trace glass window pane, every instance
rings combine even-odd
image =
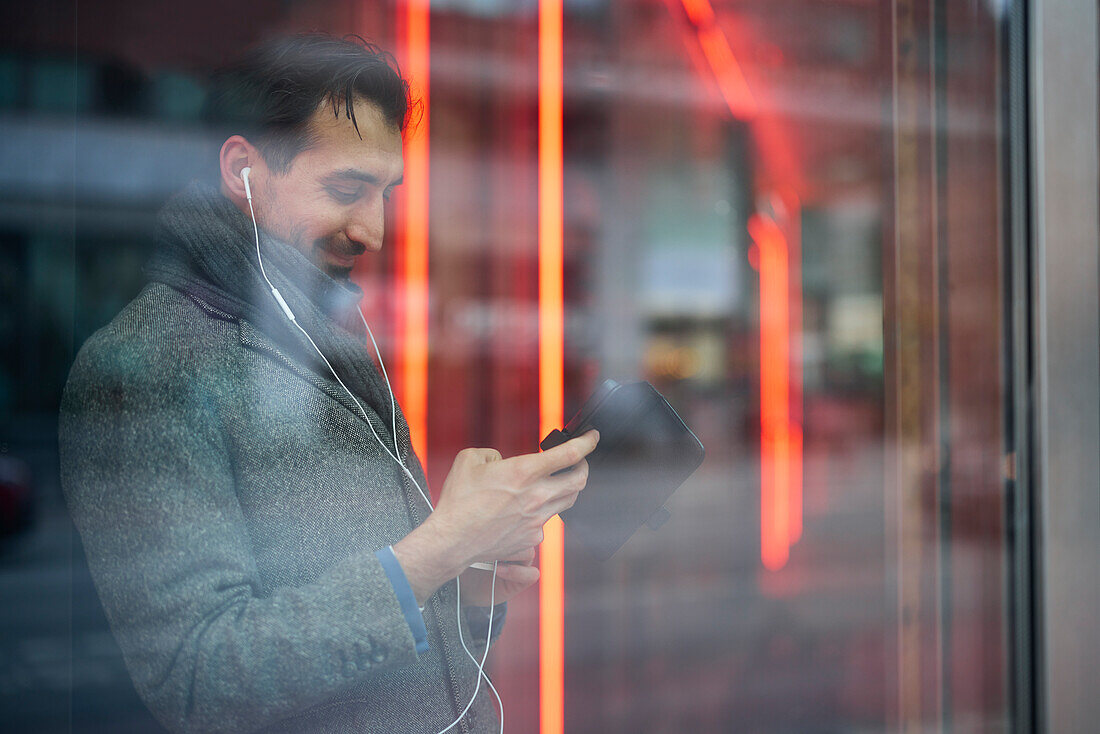
[[[363,36],[394,55],[417,103],[400,139],[404,182],[373,212],[376,237],[349,269],[433,497],[438,501],[458,452],[491,446],[507,457],[535,452],[546,432],[571,418],[605,379],[651,382],[702,441],[707,459],[667,501],[668,522],[640,529],[607,561],[594,556],[567,521],[540,551],[543,583],[510,599],[506,624],[486,667],[503,701],[510,732],[1008,730],[1013,724],[1009,685],[1031,674],[1013,657],[1012,568],[1025,548],[1011,519],[1018,496],[1010,335],[1016,331],[1009,238],[1009,134],[1007,4],[755,0],[525,1],[252,2],[239,14],[208,6],[116,1],[3,10],[0,52],[0,365],[0,594],[12,634],[0,642],[0,704],[21,731],[144,731],[155,725],[107,619],[118,600],[96,569],[97,539],[77,533],[63,490],[57,414],[66,380],[81,346],[128,307],[150,280],[149,259],[165,247],[163,206],[196,179],[249,213],[219,177],[219,154],[230,133],[209,126],[211,73],[254,43],[312,29]],[[357,530],[295,534],[242,529],[256,574],[247,598],[263,600],[318,580],[264,575],[262,558],[318,548],[317,579],[342,559],[386,545],[368,517]],[[281,477],[279,458],[324,459],[317,484],[346,454],[304,451],[271,428],[295,420],[292,408],[266,398],[253,404],[273,419],[254,433],[263,469]],[[276,237],[306,231],[330,199],[265,201],[257,188],[257,229]],[[306,366],[272,357],[310,400],[341,416],[343,394],[310,351]],[[372,723],[373,682],[300,692],[302,700]],[[331,495],[313,495],[282,524],[347,507],[363,513],[354,482]],[[237,477],[227,505],[254,521],[281,504],[249,495]],[[307,256],[361,233],[350,215],[298,250]],[[197,629],[220,614],[172,617],[148,623]],[[175,555],[184,580],[205,544],[195,541]],[[304,661],[275,654],[270,670],[283,675]],[[172,441],[166,422],[148,434],[152,448]],[[456,685],[474,689],[473,666],[457,666]],[[373,376],[373,349],[364,338],[358,364]],[[623,491],[624,514],[637,498]]]

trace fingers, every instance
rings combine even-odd
[[[535,545],[517,552],[502,556],[483,563],[488,566],[491,567],[493,561],[498,561],[502,564],[506,563],[511,564],[530,565],[534,562],[536,555]]]
[[[578,437],[572,439],[541,453],[528,455],[516,458],[529,459],[533,470],[536,476],[546,476],[577,464],[595,449],[599,440],[599,432],[593,429]]]
[[[498,568],[503,568],[504,566],[521,565],[529,566],[534,563],[536,556],[536,546],[531,546],[518,552],[488,561],[480,561],[471,565],[470,568],[475,568],[490,571],[493,569],[493,563],[498,561]]]
[[[540,573],[537,567],[526,565],[504,564],[497,564],[497,572],[494,580],[491,573],[480,571],[468,571],[461,576],[461,598],[463,604],[472,604],[483,607],[507,601],[539,581]]]
[[[579,496],[579,491],[563,495],[546,506],[547,511],[551,513],[549,517],[557,515],[572,507]]]
[[[523,455],[504,460],[494,449],[467,449],[460,452],[445,482],[434,518],[445,514],[456,524],[458,534],[464,539],[455,543],[456,547],[468,547],[469,558],[507,561],[514,565],[528,566],[534,562],[534,547],[542,542],[544,523],[573,504],[586,483],[589,469],[585,459],[595,448],[599,440],[598,432],[593,430],[542,453]]]
[[[572,507],[581,492],[586,487],[589,470],[589,464],[583,459],[580,463],[569,469],[542,480],[540,484],[544,487],[548,498],[542,509],[546,520]]]
[[[538,581],[540,573],[538,568],[530,565],[498,564],[497,569],[497,576],[498,580],[502,580],[523,586],[528,586]]]
[[[542,524],[561,512],[571,507],[575,502],[580,492],[586,486],[589,473],[589,466],[587,460],[582,459],[579,463],[558,473],[540,480],[538,484],[538,490],[542,505],[538,509],[540,519]]]
[[[530,565],[534,562],[536,555],[535,547],[531,547],[515,554],[499,559],[501,561],[515,564]]]
[[[547,488],[549,496],[555,499],[562,496],[579,492],[586,486],[589,473],[589,463],[583,459],[579,463],[543,479],[540,483]]]

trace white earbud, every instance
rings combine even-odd
[[[251,171],[251,167],[244,167],[241,171],[241,177],[244,184],[246,197],[249,202],[251,202],[252,198],[249,179]]]

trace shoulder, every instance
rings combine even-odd
[[[151,283],[106,326],[95,333],[87,342],[85,349],[94,349],[106,346],[141,346],[153,351],[175,347],[198,348],[224,340],[227,336],[238,333],[236,323],[227,317],[219,317],[211,310],[204,309],[196,301],[173,287],[160,283]]]
[[[80,350],[71,370],[63,401],[63,409],[107,391],[117,398],[121,393],[132,394],[148,389],[162,390],[219,373],[228,358],[228,350],[239,343],[239,327],[235,322],[215,315],[178,290],[163,284],[155,283],[149,285],[108,324],[90,337]]]

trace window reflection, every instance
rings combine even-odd
[[[603,378],[649,380],[667,397],[707,446],[707,462],[671,499],[672,519],[657,532],[642,528],[609,563],[595,562],[565,540],[565,731],[764,731],[1006,727],[1009,668],[1006,572],[1009,555],[1004,317],[1002,54],[994,5],[670,0],[621,3],[576,0],[565,4],[563,148],[564,417],[568,418]],[[208,167],[214,142],[201,122],[206,74],[238,47],[266,36],[317,27],[369,36],[411,68],[407,4],[249,2],[248,13],[210,25],[210,7],[118,2],[10,17],[0,57],[0,156],[0,405],[4,410],[2,593],[16,633],[0,647],[0,701],[30,731],[97,730],[149,725],[106,626],[61,500],[56,469],[56,409],[75,349],[139,291],[159,204]],[[355,274],[384,353],[398,355],[398,397],[424,396],[422,440],[429,479],[437,489],[458,449],[488,445],[510,454],[534,450],[539,436],[539,4],[453,0],[430,3],[430,115],[426,219],[407,218],[417,205],[406,191],[396,194],[383,253]],[[538,596],[532,591],[514,602],[491,668],[515,731],[539,730]],[[410,235],[419,220],[428,246],[427,301],[410,269]],[[427,352],[416,353],[410,323],[427,326]],[[51,703],[71,691],[70,713]]]

